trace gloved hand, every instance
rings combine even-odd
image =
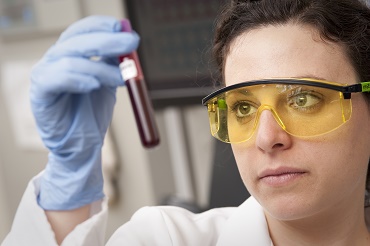
[[[89,204],[103,197],[103,180],[101,166],[101,150],[105,134],[110,123],[115,102],[116,87],[124,84],[118,65],[118,56],[130,53],[137,48],[139,40],[137,33],[130,33],[120,32],[121,28],[120,22],[112,17],[92,16],[81,20],[71,25],[61,36],[55,45],[49,49],[41,61],[36,64],[31,73],[31,85],[30,96],[32,109],[40,135],[46,147],[50,150],[48,163],[41,179],[40,193],[38,199],[39,205],[46,210],[70,210]]]

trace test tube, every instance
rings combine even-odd
[[[130,54],[120,57],[120,67],[121,73],[127,87],[138,130],[142,145],[147,148],[153,147],[159,144],[159,131],[155,120],[153,107],[150,99],[148,93],[140,62],[136,50]],[[129,20],[125,19],[121,20],[122,32],[131,32],[132,28]]]

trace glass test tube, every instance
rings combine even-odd
[[[136,51],[132,53],[121,57],[120,58],[120,67],[122,75],[128,90],[130,99],[135,117],[136,122],[138,129],[140,138],[143,146],[147,148],[153,147],[159,144],[159,133],[157,125],[155,120],[153,107],[149,97],[145,81],[139,59]],[[132,30],[129,20],[123,19],[121,22],[123,32],[131,32]]]

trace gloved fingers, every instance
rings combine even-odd
[[[107,64],[103,62],[92,61],[87,59],[71,57],[67,57],[62,59],[51,62],[42,62],[33,69],[31,75],[32,86],[34,89],[31,94],[35,94],[39,98],[49,97],[58,94],[66,92],[71,93],[87,93],[102,86],[111,87],[115,87],[125,84],[121,76],[119,68],[116,66]]]
[[[120,32],[121,30],[121,25],[119,21],[113,17],[109,16],[89,16],[78,21],[68,27],[61,35],[57,43],[59,43],[63,42],[71,37],[83,34],[97,32]]]
[[[99,61],[90,60],[85,58],[75,57],[65,57],[53,62],[53,66],[57,67],[61,71],[66,71],[72,73],[85,75],[89,75],[95,77],[101,86],[115,87],[124,85],[124,83],[119,67],[114,65],[108,64],[103,60]]]
[[[139,37],[136,33],[120,32],[112,33],[94,32],[72,37],[50,48],[46,55],[48,57],[52,59],[57,59],[63,56],[70,56],[91,57],[95,56],[112,57],[117,57],[117,56],[130,53],[137,49],[139,42]]]
[[[46,81],[35,76],[31,76],[31,92],[30,96],[33,103],[37,103],[38,102],[43,103],[53,101],[57,95],[64,93],[87,93],[91,91],[100,87],[99,81],[94,77],[90,75],[68,72],[59,73],[56,71],[50,71],[43,75],[47,75],[48,80]],[[53,78],[51,82],[49,79]]]

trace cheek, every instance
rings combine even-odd
[[[363,194],[369,157],[370,131],[364,129],[368,123],[365,118],[354,115],[354,117],[343,126],[332,132],[316,138],[311,141],[305,141],[297,140],[295,147],[301,150],[300,153],[304,153],[304,157],[303,161],[312,174],[312,183],[308,187],[314,190],[316,194],[321,194],[320,200],[329,203],[328,201],[338,201],[350,197],[353,193]]]
[[[256,169],[255,164],[257,163],[257,159],[252,157],[257,155],[253,154],[253,149],[248,144],[244,143],[240,144],[232,145],[232,148],[237,165],[240,175],[244,184],[250,193],[254,189],[252,188],[253,182],[253,180],[257,172]]]
[[[318,145],[315,152],[313,149],[311,155],[317,157],[312,160],[317,162],[312,162],[312,171],[315,182],[312,186],[316,193],[321,195],[318,202],[321,206],[342,201],[352,197],[352,200],[355,193],[359,195],[354,197],[363,197],[365,190],[366,174],[369,156],[364,155],[362,151],[363,147],[358,139],[354,140],[354,136],[346,137],[344,131],[342,137],[346,139],[346,141],[341,141],[337,140],[337,144],[333,141],[328,140],[328,141]]]
[[[362,98],[358,97],[353,100],[353,111],[352,118],[345,125],[348,129],[342,133],[341,138],[345,139],[346,145],[343,147],[346,149],[348,164],[353,165],[357,165],[361,163],[365,163],[367,168],[369,162],[370,154],[370,111],[367,104],[367,101]]]

